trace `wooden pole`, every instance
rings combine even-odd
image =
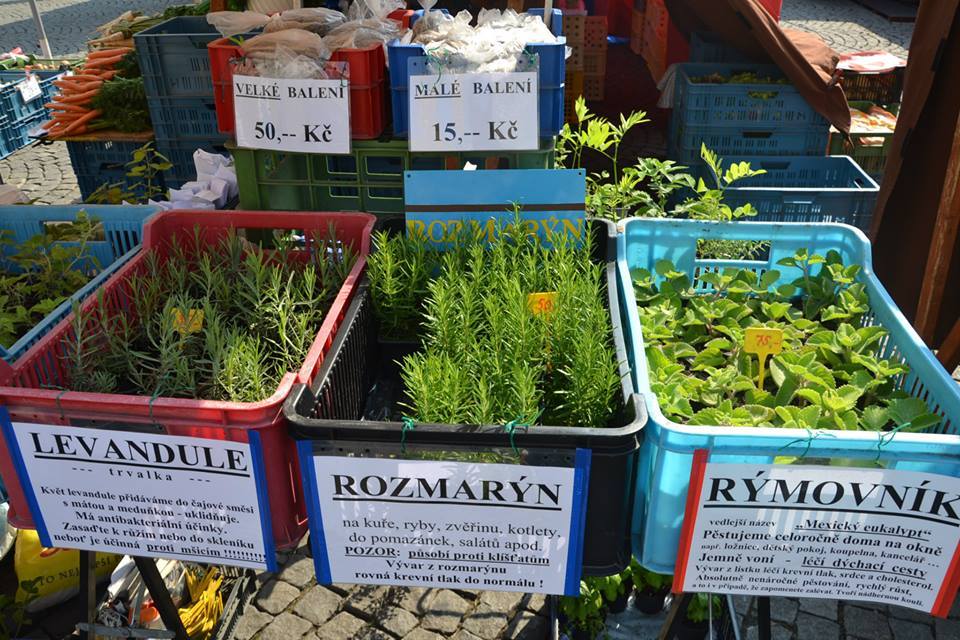
[[[960,227],[960,117],[954,129],[953,141],[944,179],[938,210],[932,235],[929,257],[927,261],[914,324],[921,337],[929,344],[933,344],[941,306]]]

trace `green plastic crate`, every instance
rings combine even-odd
[[[235,162],[239,186],[239,208],[249,210],[328,211],[359,211],[376,214],[397,214],[403,212],[403,172],[409,170],[461,169],[468,160],[481,169],[551,169],[555,167],[554,138],[541,140],[541,147],[538,151],[511,152],[412,153],[408,148],[408,141],[404,139],[388,140],[353,141],[351,155],[306,154],[241,148],[227,144]]]
[[[851,134],[852,146],[845,144],[844,136],[837,131],[831,128],[828,155],[846,155],[851,157],[870,177],[879,182],[882,178],[889,153],[892,146],[894,132],[886,132],[859,134]],[[848,106],[866,112],[874,103],[867,101],[850,101]],[[875,146],[864,146],[859,142],[866,138],[884,138],[884,144]],[[897,116],[900,104],[883,107],[890,112]]]

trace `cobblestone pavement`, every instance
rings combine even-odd
[[[65,142],[54,143],[25,148],[15,153],[0,163],[0,179],[4,183],[16,186],[37,204],[61,204],[76,201],[81,197],[76,178],[70,164]]]
[[[282,570],[275,576],[261,576],[262,586],[247,606],[235,629],[234,640],[445,640],[541,640],[548,635],[548,603],[542,595],[433,589],[338,585],[323,587],[316,584],[313,562],[305,545],[283,558]]]
[[[898,23],[890,22],[862,6],[849,0],[783,0],[781,23],[785,26],[817,33],[831,46],[841,53],[861,51],[882,50],[906,58],[914,23]]]

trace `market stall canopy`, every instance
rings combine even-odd
[[[772,61],[781,69],[815,110],[825,117],[840,131],[849,133],[851,119],[848,105],[841,87],[834,82],[834,74],[839,56],[815,34],[782,28],[763,7],[758,0],[666,0],[666,6],[675,25],[687,37],[694,32],[712,32],[727,44],[754,58]]]

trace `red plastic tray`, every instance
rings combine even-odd
[[[243,403],[69,391],[69,380],[65,380],[63,339],[72,331],[72,312],[11,366],[0,371],[0,402],[15,421],[95,427],[99,424],[152,424],[161,426],[167,434],[247,442],[250,429],[258,431],[262,441],[274,535],[278,549],[296,545],[307,527],[294,444],[287,434],[282,406],[299,374],[288,372],[270,397],[255,403]],[[214,244],[231,229],[289,229],[324,232],[333,224],[340,240],[351,244],[360,257],[336,297],[315,338],[300,374],[316,371],[330,347],[365,267],[375,216],[361,213],[257,212],[226,212],[182,210],[155,214],[144,226],[143,250],[105,282],[82,306],[85,311],[94,309],[101,294],[110,310],[130,314],[125,302],[131,276],[144,271],[147,254],[154,250],[164,257],[171,235],[190,236],[198,225],[204,241]],[[17,528],[35,528],[7,449],[0,447],[0,472],[9,493],[10,511],[7,518]]]
[[[343,49],[333,52],[331,62],[345,62],[349,64],[350,108],[351,138],[356,139],[377,139],[388,126],[388,104],[389,94],[386,82],[386,64],[383,46],[375,45],[364,49]],[[222,133],[234,134],[234,100],[232,86],[233,71],[230,60],[243,56],[242,48],[229,38],[222,38],[209,43],[207,47],[213,84],[218,130]]]

